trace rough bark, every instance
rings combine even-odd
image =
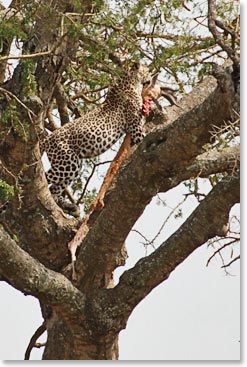
[[[85,305],[85,298],[81,292],[76,288],[72,284],[68,279],[61,274],[48,269],[22,249],[16,243],[6,232],[2,226],[0,226],[0,237],[1,255],[0,266],[1,272],[8,281],[9,282],[18,289],[21,289],[24,293],[32,295],[39,298],[43,302],[55,307],[58,313],[62,314],[66,319],[66,315],[72,316],[73,310],[77,315],[83,312]]]

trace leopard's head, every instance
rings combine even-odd
[[[130,70],[130,75],[136,78],[138,82],[144,85],[151,83],[152,79],[148,66],[139,62],[134,62],[131,67]]]

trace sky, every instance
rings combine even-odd
[[[206,263],[213,250],[204,245],[193,253],[189,258],[179,265],[166,281],[154,289],[135,309],[128,321],[127,328],[120,333],[120,360],[125,361],[145,360],[188,361],[192,360],[215,361],[219,360],[228,361],[239,360],[240,352],[240,271],[239,262],[234,264],[230,270],[231,275],[226,275],[222,269],[220,259],[215,257],[207,268]],[[0,282],[0,359],[5,360],[23,360],[25,351],[31,337],[42,322],[38,301],[30,296],[25,296],[5,283]],[[167,208],[157,204],[155,198],[134,227],[150,238],[154,236],[167,214]],[[146,254],[139,235],[132,231],[126,242],[129,256],[125,269],[119,268],[115,274],[116,282],[123,270],[133,266],[138,259]],[[176,220],[172,218],[158,239],[157,245],[166,239],[182,222],[185,218],[180,218]],[[161,196],[172,206],[181,194],[181,186],[172,195],[169,193]],[[30,360],[41,360],[42,349],[33,349]],[[187,202],[184,211],[188,214],[193,210],[195,203],[192,199]],[[38,341],[45,341],[44,337]]]

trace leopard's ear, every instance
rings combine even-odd
[[[141,65],[142,64],[138,61],[134,61],[127,59],[123,62],[123,68],[127,73],[130,72],[135,72],[139,70]]]
[[[134,63],[133,61],[132,70],[139,70],[141,65],[140,61],[135,61]]]

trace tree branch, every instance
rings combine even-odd
[[[1,87],[0,88],[0,93],[7,95],[16,100],[20,105],[21,106],[27,111],[29,115],[31,120],[31,115],[32,117],[36,117],[36,116],[33,111],[28,108],[16,95],[9,91]]]
[[[39,52],[33,54],[15,55],[9,55],[1,57],[0,56],[0,61],[3,61],[11,59],[17,59],[15,60],[24,59],[29,59],[38,58],[42,56],[47,56],[52,54],[52,50],[49,51]]]
[[[44,321],[41,326],[39,326],[37,330],[36,330],[34,334],[31,338],[25,353],[25,360],[29,360],[30,359],[30,355],[33,348],[36,344],[37,339],[46,331],[46,325],[45,321]]]
[[[226,177],[214,187],[208,195],[193,212],[179,229],[163,243],[152,254],[141,259],[137,263],[132,269],[128,270],[120,277],[119,284],[114,288],[110,290],[103,290],[101,294],[96,296],[93,303],[93,307],[97,305],[99,324],[103,323],[108,319],[108,324],[104,327],[119,330],[124,327],[131,312],[138,303],[153,289],[159,284],[168,278],[173,270],[180,264],[195,250],[211,238],[218,235],[222,235],[221,231],[228,219],[229,212],[232,206],[240,200],[240,192],[239,188],[240,180],[239,174],[238,177]],[[122,318],[121,322],[118,318]]]
[[[193,178],[201,177],[202,178],[208,177],[209,175],[218,173],[223,172],[228,172],[229,175],[234,175],[240,166],[240,146],[235,146],[233,147],[228,147],[219,152],[215,151],[207,152],[197,156],[195,160],[182,171],[178,170],[171,179],[169,178],[163,181],[160,187],[160,192],[165,192],[179,184],[181,182]]]
[[[0,272],[12,286],[25,293],[33,296],[55,308],[57,312],[65,318],[77,317],[79,311],[81,318],[85,303],[85,296],[76,288],[72,284],[68,279],[61,274],[48,269],[39,262],[33,258],[26,252],[19,247],[14,240],[13,241],[4,229],[2,225],[0,225],[0,250],[1,254],[0,261]]]
[[[238,260],[240,260],[240,255],[239,255],[236,257],[228,263],[227,264],[222,266],[221,268],[227,268],[228,267]]]
[[[83,242],[79,251],[76,269],[80,285],[84,289],[91,284],[93,279],[95,284],[102,282],[102,276],[107,271],[111,271],[117,266],[116,259],[121,251],[124,241],[135,222],[139,218],[146,206],[159,190],[164,180],[172,177],[174,172],[185,171],[188,165],[201,151],[203,145],[210,140],[212,125],[221,126],[224,120],[228,120],[231,116],[230,108],[233,97],[233,88],[228,88],[226,92],[216,86],[215,78],[209,77],[198,86],[186,99],[182,107],[189,111],[183,114],[173,123],[148,135],[133,155],[131,161],[121,170],[117,180],[115,189],[105,197],[105,207],[96,218],[91,220],[94,224]],[[170,114],[170,122],[177,117],[173,109]]]
[[[214,0],[208,0],[208,27],[218,45],[228,54],[229,58],[233,61],[234,65],[239,65],[240,60],[234,49],[235,48],[230,47],[227,43],[223,38],[220,32],[218,31],[217,26],[217,24],[221,23],[220,24],[222,28],[222,22],[217,22],[216,15],[216,1]]]
[[[57,83],[54,89],[54,96],[56,100],[57,105],[59,114],[60,116],[61,124],[62,126],[69,122],[69,116],[67,108],[67,97],[65,92],[61,83]]]
[[[189,173],[190,177],[192,177],[199,174],[200,177],[207,177],[211,174],[227,171],[230,173],[235,170],[239,169],[240,163],[240,146],[227,147],[220,151],[212,151],[206,152],[198,156],[194,162],[189,166],[188,166],[187,170]]]

